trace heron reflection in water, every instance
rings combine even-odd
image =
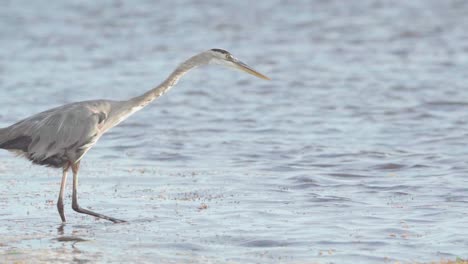
[[[238,69],[263,79],[269,80],[269,78],[253,69],[237,59],[228,52],[221,49],[212,49],[196,55],[190,58],[181,64],[158,86],[141,95],[125,101],[99,100],[86,101],[67,104],[34,115],[8,127],[0,129],[0,148],[8,150],[25,157],[35,164],[58,168],[62,168],[62,177],[57,206],[62,222],[66,222],[63,202],[68,170],[71,169],[73,174],[72,208],[75,212],[86,214],[117,223],[125,222],[125,221],[88,210],[79,206],[78,199],[78,173],[81,159],[94,145],[102,135],[115,126],[162,95],[175,85],[181,77],[189,71],[199,66],[210,64],[216,64]]]

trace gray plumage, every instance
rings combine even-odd
[[[117,105],[117,103],[103,100],[74,103],[51,109],[40,113],[25,119],[9,127],[2,130],[0,134],[0,148],[10,150],[27,158],[37,164],[61,168],[69,161],[77,163],[83,156],[97,141],[102,134],[101,128],[106,121],[112,105]]]
[[[72,207],[75,211],[95,216],[115,222],[124,222],[118,219],[99,214],[79,207],[77,199],[77,176],[80,161],[86,153],[99,139],[104,133],[172,88],[185,73],[196,67],[207,64],[219,64],[240,69],[263,79],[269,78],[257,72],[235,58],[228,51],[217,49],[212,49],[194,56],[180,65],[176,69],[162,84],[140,96],[124,101],[98,100],[79,102],[68,104],[39,113],[0,130],[0,148],[8,150],[25,157],[36,164],[59,168],[63,168],[62,182],[57,206],[63,222],[66,222],[63,210],[63,194],[68,170],[71,168],[73,172],[73,196]]]

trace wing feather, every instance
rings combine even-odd
[[[96,142],[102,134],[98,126],[99,122],[102,122],[102,117],[108,115],[100,110],[93,108],[93,104],[91,103],[75,103],[52,109],[35,115],[17,123],[8,128],[0,143],[6,146],[18,145],[27,139],[27,144],[20,150],[24,152],[25,156],[36,163],[60,167],[61,162],[70,161],[79,161],[82,157]],[[12,147],[10,150],[19,150]],[[18,142],[18,138],[23,140]],[[52,165],[47,163],[57,163]]]

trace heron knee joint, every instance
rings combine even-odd
[[[72,209],[75,211],[79,212],[80,211],[80,207],[79,206],[77,203],[72,203]]]

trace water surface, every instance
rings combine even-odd
[[[264,1],[253,4],[247,1],[182,1],[178,2],[62,1],[34,2],[21,0],[4,2],[0,11],[0,126],[6,126],[37,112],[66,103],[92,99],[123,99],[140,94],[162,81],[176,65],[195,53],[211,48],[224,48],[274,80],[268,82],[240,73],[214,67],[200,69],[189,74],[170,92],[105,135],[83,160],[80,175],[80,199],[83,206],[130,222],[116,225],[71,211],[69,189],[66,201],[67,225],[61,226],[55,204],[60,184],[60,170],[37,167],[4,151],[0,153],[0,257],[7,261],[79,262],[248,263],[352,262],[357,263],[433,261],[468,257],[468,150],[466,143],[468,132],[468,32],[468,5],[463,1],[340,1]]]

